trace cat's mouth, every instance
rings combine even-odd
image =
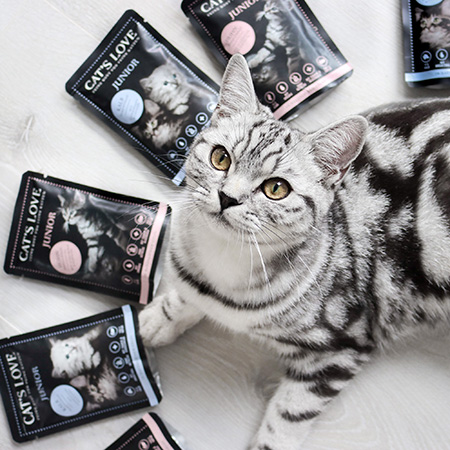
[[[217,212],[211,212],[210,215],[215,225],[217,225],[221,226],[225,228],[234,230],[236,228],[235,227],[232,222],[228,219],[224,213],[224,211],[221,211]]]
[[[232,233],[242,235],[248,235],[253,233],[258,230],[249,228],[248,223],[244,223],[238,211],[232,211],[225,209],[226,210],[211,212],[209,214],[209,218],[212,223],[213,228],[217,230],[218,229]]]

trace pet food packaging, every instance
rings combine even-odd
[[[117,414],[158,404],[162,397],[159,385],[159,376],[148,360],[138,332],[137,314],[129,304],[117,309],[65,324],[0,340],[0,389],[13,438],[16,442],[23,442]]]
[[[70,79],[66,85],[67,92],[96,114],[130,143],[135,148],[140,151],[175,184],[179,185],[185,177],[183,164],[191,143],[195,137],[208,123],[218,100],[218,86],[203,73],[135,12],[129,9],[120,19],[101,43]]]
[[[298,112],[349,77],[352,72],[352,68],[325,31],[304,1],[298,0],[220,0],[216,1],[204,0],[184,0],[181,5],[184,12],[219,60],[225,65],[234,52],[245,56],[250,68],[256,92],[260,101],[270,107],[277,119],[295,118]]]
[[[450,36],[448,32],[450,25],[450,2],[446,0],[402,0],[405,78],[406,83],[411,87],[450,88],[450,61],[449,57],[450,45]]]
[[[28,171],[23,176],[14,212],[4,269],[7,273],[25,276],[83,288],[116,296],[145,304],[151,300],[162,273],[161,250],[170,215],[169,205],[109,192]]]
[[[169,426],[155,413],[148,413],[117,440],[105,450],[188,450],[184,443],[184,439],[174,430],[169,430]]]

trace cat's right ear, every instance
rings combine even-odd
[[[60,204],[63,208],[66,202],[66,200],[62,195],[58,194],[58,196],[57,196],[60,202]]]
[[[83,207],[85,205],[86,201],[86,195],[82,194],[81,192],[77,190],[75,193],[74,197],[73,202],[72,202],[75,209],[79,209]]]
[[[250,71],[244,56],[235,53],[230,59],[227,66],[222,80],[222,84],[220,92],[219,102],[214,112],[212,120],[217,117],[230,117],[240,112],[253,113],[257,113],[260,108],[260,105],[256,95]]]
[[[417,7],[415,9],[415,18],[416,22],[420,21],[421,18],[424,11],[424,10],[421,9]]]

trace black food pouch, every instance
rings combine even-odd
[[[25,276],[83,288],[112,295],[146,304],[151,300],[160,278],[162,270],[161,256],[165,233],[169,220],[170,209],[168,205],[113,193],[28,171],[23,177],[15,208],[4,268],[7,273]]]
[[[448,25],[450,21],[450,5],[448,0],[402,0],[403,33],[404,43],[405,82],[411,87],[450,88],[450,41],[448,37]]]
[[[124,412],[158,404],[162,397],[159,385],[159,375],[150,368],[138,331],[137,314],[131,306],[126,305],[121,308],[65,324],[0,340],[0,389],[13,438],[19,443]]]
[[[154,413],[147,413],[133,426],[105,450],[188,450],[184,443],[184,439],[174,430],[169,430],[168,427],[158,415]]]
[[[178,185],[184,180],[183,164],[191,143],[200,130],[207,125],[218,100],[218,86],[196,67],[135,12],[130,10],[124,14],[106,37],[91,55],[66,84],[66,90],[88,108],[98,115],[111,127],[126,139],[135,148],[139,150],[169,178]]]
[[[182,9],[217,57],[224,65],[235,52],[245,56],[250,68],[256,92],[261,102],[270,107],[277,119],[295,118],[294,114],[302,109],[327,91],[336,86],[351,75],[352,68],[330,38],[304,1],[298,0],[229,0],[225,1],[193,0],[183,0]]]

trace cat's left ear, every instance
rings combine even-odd
[[[367,120],[361,116],[351,116],[315,133],[312,137],[314,157],[319,164],[325,175],[323,181],[328,187],[333,187],[340,183],[347,172],[351,164],[360,153],[364,143],[368,125]]]
[[[230,117],[240,112],[255,113],[260,109],[260,104],[256,95],[250,71],[244,56],[236,54],[230,58],[223,77],[220,93],[219,102],[215,110],[213,117]]]
[[[86,201],[86,195],[85,195],[78,191],[75,191],[74,199],[73,200],[73,204],[76,209],[82,208],[85,205]]]

